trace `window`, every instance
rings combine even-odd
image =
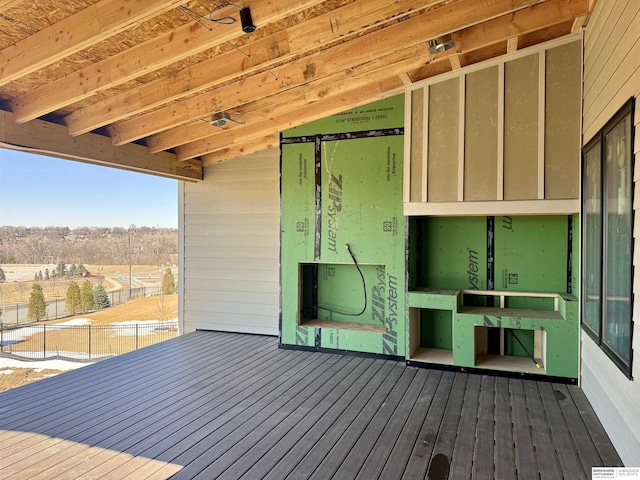
[[[631,99],[583,149],[582,208],[582,232],[583,246],[582,269],[582,327],[625,374],[631,379],[633,322],[632,317],[633,240],[633,99]]]

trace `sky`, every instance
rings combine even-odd
[[[24,226],[29,227],[66,226],[70,228],[85,227],[127,227],[131,225],[168,228],[178,228],[178,181],[151,175],[31,154],[4,149],[0,149],[0,226]]]

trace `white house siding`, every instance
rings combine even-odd
[[[188,332],[198,329],[276,335],[279,331],[279,153],[277,149],[265,151],[206,167],[202,184],[181,183],[180,195],[181,283],[181,332]]]
[[[584,92],[583,143],[587,143],[630,97],[636,96],[635,129],[635,202],[634,263],[635,267],[634,286],[634,334],[633,338],[634,358],[632,372],[636,380],[630,380],[622,374],[592,340],[586,334],[582,333],[582,386],[625,464],[629,466],[640,466],[640,303],[638,295],[640,291],[640,244],[638,240],[640,233],[640,188],[640,113],[638,109],[638,98],[640,94],[640,0],[598,0],[585,32],[584,61]]]

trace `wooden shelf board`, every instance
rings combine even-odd
[[[478,354],[476,357],[475,367],[496,370],[510,371],[544,375],[546,372],[544,366],[538,369],[530,358],[526,357],[507,356],[482,354]]]
[[[440,364],[453,365],[453,354],[452,350],[420,347],[411,355],[410,361],[415,361]]]
[[[382,334],[386,333],[386,329],[383,325],[367,324],[361,323],[314,319],[304,319],[300,322],[300,326],[316,328],[329,328],[336,329],[378,333]]]
[[[488,316],[508,317],[517,318],[533,318],[557,320],[563,320],[562,316],[559,312],[548,310],[522,309],[518,308],[479,307],[477,306],[464,306],[460,308],[458,313]]]

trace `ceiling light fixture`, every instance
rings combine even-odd
[[[428,47],[430,54],[442,53],[454,47],[455,46],[455,42],[450,33],[428,41]]]
[[[211,120],[209,121],[210,125],[221,128],[223,128],[231,123],[236,123],[241,125],[245,124],[231,118],[229,113],[224,111],[219,111],[221,112],[214,113]]]
[[[257,29],[253,23],[250,10],[248,7],[240,9],[240,17],[242,29],[245,33],[252,33]]]
[[[214,114],[210,123],[213,126],[217,127],[222,128],[233,121],[230,116],[227,112],[222,111]]]

